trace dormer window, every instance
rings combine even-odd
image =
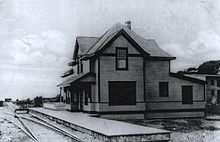
[[[128,70],[128,49],[126,48],[117,47],[116,50],[116,70]]]

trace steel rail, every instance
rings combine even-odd
[[[35,141],[37,140],[28,132],[22,127],[17,124],[14,122],[6,118],[0,116],[0,118],[9,122],[13,124],[20,129],[32,139],[33,141],[37,142],[39,141]]]
[[[83,140],[78,137],[73,135],[67,131],[63,130],[60,128],[48,122],[37,116],[33,114],[28,114],[35,118],[39,120],[40,121],[37,121],[33,119],[26,117],[22,116],[18,116],[14,111],[14,110],[10,104],[9,104],[7,105],[10,110],[11,110],[13,114],[9,113],[5,113],[5,114],[14,116],[14,117],[18,118],[18,119],[21,123],[25,129],[21,129],[23,130],[30,136],[31,136],[34,141],[39,142],[39,140],[37,138],[31,131],[23,121],[22,119],[24,119],[34,122],[38,124],[43,125],[43,126],[58,132],[76,141],[77,142],[84,142],[84,140]]]
[[[15,118],[19,118],[18,119],[21,123],[23,126],[25,130],[26,128],[26,132],[30,133],[28,134],[30,135],[34,138],[36,142],[39,142],[38,137],[37,139],[37,135],[36,137],[32,131],[31,133],[31,131],[28,127],[18,115],[15,114],[17,113],[15,113],[13,108],[12,107],[8,102],[7,104],[8,108],[12,111],[13,114],[8,113],[4,113],[10,115],[14,115]]]
[[[32,116],[39,120],[40,121],[37,121],[33,119],[27,117],[21,116],[20,117],[27,120],[34,122],[49,128],[62,134],[69,137],[74,140],[78,142],[83,142],[85,141],[76,136],[71,134],[72,133],[66,132],[68,131],[63,130],[60,128],[46,121],[41,118],[39,118],[39,117],[32,114],[29,114]]]
[[[38,137],[37,139],[37,135],[36,137],[35,135],[24,122],[21,117],[20,117],[16,115],[14,116],[17,117],[24,127],[30,134],[31,135],[35,138],[36,142],[39,142]]]

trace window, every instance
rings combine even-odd
[[[193,87],[191,86],[182,86],[182,104],[193,104]]]
[[[119,70],[127,70],[128,68],[128,49],[126,48],[118,48],[120,47],[116,48],[116,69]]]
[[[135,105],[136,103],[136,82],[134,81],[110,81],[109,84],[109,105],[113,106],[120,105]]]
[[[81,70],[80,68],[82,74],[83,72],[83,64],[81,60],[80,65]]]
[[[159,82],[159,97],[168,97],[169,95],[168,82]]]

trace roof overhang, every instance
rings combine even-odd
[[[95,73],[90,72],[88,73],[83,73],[72,76],[71,76],[62,82],[61,84],[57,85],[57,87],[62,87],[60,86],[65,87],[70,86],[76,83],[95,83]]]
[[[205,84],[203,85],[207,84],[207,82],[203,80],[200,79],[187,76],[183,75],[185,74],[174,73],[170,73],[170,76],[178,78],[189,81],[196,83],[203,84]]]

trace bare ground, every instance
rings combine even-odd
[[[156,120],[128,120],[127,122],[144,126],[148,126],[156,128],[164,129],[169,130],[172,132],[171,135],[171,142],[219,142],[220,140],[220,123],[216,121],[208,121],[204,119],[158,119]]]

